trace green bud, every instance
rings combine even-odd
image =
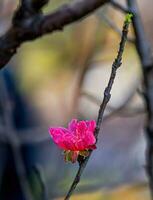
[[[131,23],[133,15],[132,13],[128,13],[125,18],[125,22],[127,23]]]

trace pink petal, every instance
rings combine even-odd
[[[83,138],[83,142],[85,147],[88,148],[88,146],[94,145],[96,141],[95,137],[93,133],[94,132],[87,131],[85,137]]]
[[[52,138],[55,143],[61,148],[65,150],[69,150],[70,147],[72,150],[72,146],[71,143],[67,142],[68,140],[69,142],[70,135],[71,135],[69,131],[67,129],[60,127],[56,128],[50,128],[49,131]]]
[[[76,151],[80,151],[88,149],[94,149],[95,147],[96,140],[94,135],[94,131],[96,126],[96,124],[94,120],[88,121],[82,121],[78,122],[77,119],[73,119],[69,124],[68,129],[61,127],[53,127],[49,129],[50,134],[54,142],[61,148],[65,150]]]
[[[77,128],[77,134],[79,134],[79,136],[83,135],[86,130],[87,130],[87,126],[85,121],[80,121],[79,123],[78,121]]]
[[[87,122],[88,126],[88,130],[92,132],[94,132],[94,131],[96,127],[96,122],[93,120],[91,120]]]
[[[77,122],[78,122],[77,119],[72,119],[68,126],[68,130],[71,132],[74,132],[76,130]]]
[[[96,145],[93,145],[89,146],[89,149],[94,150],[97,148]]]
[[[79,140],[81,141],[77,141],[76,146],[77,146],[77,150],[80,151],[85,150],[87,146],[86,143],[85,144],[83,140]]]
[[[74,151],[75,150],[75,146],[73,145],[74,144],[69,141],[64,140],[63,143],[67,151],[68,150]]]

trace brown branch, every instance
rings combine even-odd
[[[52,13],[47,15],[43,15],[41,11],[42,6],[43,6],[49,1],[45,0],[22,0],[17,10],[14,15],[12,21],[12,25],[8,31],[0,38],[0,69],[4,67],[9,61],[16,52],[18,48],[22,43],[39,38],[39,37],[48,33],[51,33],[58,30],[62,30],[65,26],[75,22],[83,18],[97,9],[101,6],[110,1],[108,0],[79,0],[74,3],[66,4],[62,6]]]
[[[147,115],[146,128],[147,147],[146,152],[146,170],[148,177],[150,188],[151,196],[153,200],[153,59],[151,53],[150,46],[146,38],[146,37],[141,19],[136,1],[134,0],[127,0],[127,3],[130,10],[132,10],[134,15],[133,20],[133,28],[135,33],[136,41],[136,48],[141,62],[144,78],[145,93],[144,96],[146,104],[146,108],[148,116]]]
[[[101,105],[100,106],[99,113],[97,119],[96,128],[94,133],[97,141],[98,139],[98,135],[100,130],[101,122],[102,124],[105,109],[111,97],[111,92],[112,88],[116,75],[117,70],[121,65],[122,57],[126,41],[127,41],[128,28],[131,21],[131,15],[128,15],[125,20],[122,32],[122,36],[121,41],[119,47],[118,54],[114,62],[113,61],[112,69],[109,81],[107,86],[104,92],[104,97]],[[65,198],[65,200],[69,200],[75,189],[80,180],[81,176],[92,153],[92,150],[90,150],[89,154],[90,155],[85,158],[84,158],[80,156],[78,159],[79,164],[79,168],[77,173],[71,186]]]
[[[130,9],[123,6],[119,3],[113,0],[110,0],[110,3],[113,7],[126,14],[126,13],[130,13],[128,12],[132,13],[132,11]]]
[[[145,109],[140,107],[138,108],[132,108],[132,109],[127,106],[130,102],[132,99],[134,95],[133,93],[126,101],[124,104],[118,107],[110,106],[112,105],[107,105],[107,110],[110,112],[107,117],[106,115],[104,118],[104,120],[109,118],[115,115],[123,117],[134,117],[134,116],[139,114],[143,114],[145,113]],[[92,94],[88,92],[85,92],[85,91],[81,93],[81,97],[82,96],[86,97],[89,101],[93,103],[97,106],[98,106],[102,103],[101,102],[97,97]]]
[[[99,16],[106,24],[107,25],[113,30],[121,37],[122,33],[122,32],[115,23],[116,22],[111,21],[113,20],[111,19],[106,15],[102,13],[102,14],[99,15]],[[127,41],[133,44],[134,42],[135,44],[135,39],[131,37],[129,37],[128,36]]]

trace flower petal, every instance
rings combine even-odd
[[[94,149],[95,147],[96,140],[94,135],[94,131],[96,126],[96,124],[94,120],[88,121],[83,121],[78,122],[77,119],[73,119],[69,124],[68,129],[67,129],[63,127],[53,127],[49,129],[50,134],[54,142],[61,148],[67,151],[67,150],[72,151],[83,151],[89,149]]]
[[[94,132],[94,131],[96,127],[96,122],[93,120],[91,120],[87,122],[88,128],[89,131]]]
[[[68,130],[73,132],[74,130],[75,132],[76,128],[78,120],[76,119],[72,119],[68,126]]]
[[[76,129],[78,136],[79,136],[83,135],[87,129],[87,125],[85,121],[81,121],[79,123],[78,121],[77,127],[77,131]]]

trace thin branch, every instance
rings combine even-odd
[[[146,36],[142,22],[139,10],[137,4],[135,0],[132,3],[132,0],[127,0],[130,9],[131,9],[134,16],[133,19],[133,26],[136,38],[136,46],[138,53],[139,56],[142,63],[143,68],[150,68],[150,67],[152,64],[152,59],[150,47],[149,43],[146,38]]]
[[[134,15],[133,20],[133,28],[135,33],[136,41],[136,48],[141,62],[144,78],[145,93],[144,96],[146,104],[146,109],[148,114],[146,124],[146,135],[147,141],[146,160],[146,170],[148,177],[150,188],[151,196],[153,200],[153,59],[151,53],[150,46],[146,38],[146,37],[141,19],[140,15],[139,14],[139,10],[137,4],[135,0],[127,0],[127,3],[130,10],[132,10]]]
[[[111,0],[110,3],[113,7],[117,9],[126,14],[126,13],[130,13],[128,12],[132,13],[132,11],[130,9],[123,6],[119,3],[113,0]]]
[[[102,100],[98,99],[99,98],[94,95],[88,92],[84,91],[82,91],[80,95],[80,96],[84,96],[85,97],[90,101],[95,104],[95,105],[100,106],[101,102],[101,101]]]
[[[102,20],[113,30],[120,36],[122,35],[122,32],[118,27],[112,20],[113,19],[108,19],[110,18],[106,16],[106,15],[102,13],[98,16],[101,17]],[[131,43],[135,43],[135,39],[130,37],[129,38],[128,36],[127,41]]]
[[[84,0],[79,0],[74,3],[65,4],[52,13],[47,15],[43,15],[41,11],[42,6],[44,6],[48,1],[43,0],[44,4],[41,4],[38,10],[33,5],[29,4],[22,2],[20,2],[20,5],[15,13],[12,21],[12,25],[8,31],[0,38],[0,69],[4,67],[9,61],[16,52],[20,45],[26,41],[28,41],[36,39],[43,35],[59,30],[62,30],[65,26],[80,20],[94,11],[109,1],[110,0],[88,0],[87,2]],[[38,2],[33,0],[32,2]],[[41,0],[37,1],[41,3]]]
[[[123,28],[121,41],[119,47],[118,54],[114,62],[113,61],[112,69],[109,81],[107,86],[104,92],[104,97],[102,103],[100,107],[99,112],[97,119],[96,128],[94,133],[97,141],[98,139],[98,135],[100,130],[101,122],[102,124],[105,109],[111,97],[111,90],[116,76],[116,72],[117,70],[121,65],[122,57],[125,45],[127,39],[128,29],[131,19],[131,15],[128,15],[128,16],[125,21],[124,24]],[[81,157],[80,156],[78,160],[79,164],[79,168],[78,171],[70,188],[65,198],[65,200],[69,200],[76,187],[80,180],[82,174],[90,157],[92,153],[92,149],[91,151],[90,149],[89,156],[84,159]]]
[[[123,117],[134,117],[136,115],[140,114],[144,114],[145,112],[144,108],[138,107],[140,108],[129,108],[128,105],[132,99],[134,95],[133,93],[126,101],[126,102],[123,103],[125,104],[118,106],[120,107],[116,107],[109,105],[107,105],[107,109],[109,112],[109,114],[103,119],[107,119],[115,115],[115,116],[117,115]],[[97,106],[98,106],[102,103],[101,102],[97,97],[92,94],[88,92],[85,92],[85,91],[81,93],[81,97],[82,96],[86,97],[89,101],[93,103]]]

